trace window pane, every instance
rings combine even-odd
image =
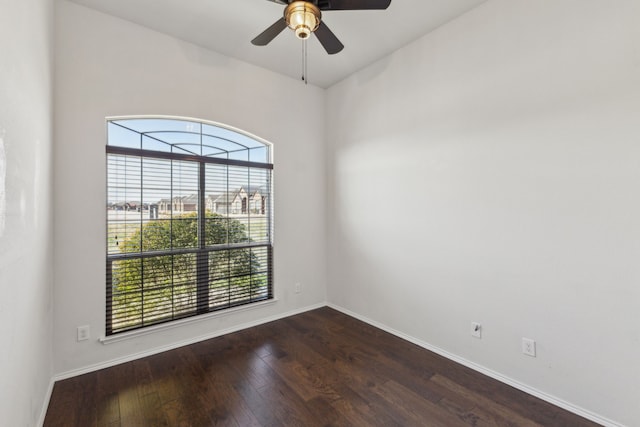
[[[142,191],[140,184],[141,170],[141,158],[133,156],[109,155],[107,165],[108,176],[107,183],[107,237],[108,253],[133,252],[139,250],[139,246],[142,217],[141,197]],[[131,242],[137,240],[138,248]]]
[[[172,306],[173,280],[172,274],[173,266],[173,257],[169,256],[157,256],[143,259],[143,314],[142,319],[144,324],[156,323],[172,315],[171,304]]]
[[[108,136],[109,134],[108,144],[110,145],[122,147],[139,148],[141,147],[141,135],[133,130],[123,127],[119,125],[114,122],[108,122]]]
[[[199,186],[198,181],[198,164],[194,162],[172,161],[172,205],[171,238],[172,248],[194,248],[198,247],[198,190]]]
[[[126,329],[138,325],[142,319],[142,263],[140,259],[131,259],[133,260],[115,261],[112,268],[113,281],[112,290],[112,322],[114,330]]]

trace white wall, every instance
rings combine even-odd
[[[492,0],[329,89],[327,98],[329,271],[327,300],[334,304],[601,417],[629,425],[638,425],[640,394],[640,120],[640,2],[633,0]],[[523,356],[520,347],[521,336],[537,340],[538,358]],[[481,341],[470,337],[470,321],[482,322],[484,335]]]
[[[324,91],[320,89],[197,47],[136,25],[65,1],[58,1],[56,9],[56,82],[55,228],[56,234],[55,251],[54,370],[61,374],[217,333],[249,322],[281,315],[324,302],[326,298],[325,213]],[[275,291],[278,303],[227,315],[126,341],[104,345],[96,340],[104,334],[105,280],[105,116],[136,114],[178,115],[210,120],[240,128],[274,143],[275,229]],[[86,342],[76,342],[76,326],[91,325],[92,339]],[[302,283],[302,293],[293,293],[295,281]]]
[[[14,1],[0,0],[0,130],[0,291],[0,338],[0,424],[10,426],[32,426],[37,424],[45,400],[52,371],[51,355],[52,279],[51,159],[52,87],[52,2],[48,0]]]

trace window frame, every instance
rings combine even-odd
[[[200,134],[202,142],[202,125],[212,126],[250,139],[266,148],[266,162],[261,162],[152,150],[123,146],[111,145],[107,130],[106,160],[107,190],[106,199],[109,204],[110,156],[125,156],[140,159],[141,163],[146,159],[161,160],[169,160],[173,168],[173,161],[195,163],[198,169],[197,240],[197,248],[175,248],[147,251],[141,246],[138,252],[109,253],[109,217],[106,218],[106,288],[105,333],[107,337],[114,337],[120,334],[174,322],[203,315],[267,301],[274,299],[273,273],[273,227],[274,223],[273,208],[273,148],[272,144],[256,136],[232,127],[211,121],[180,117],[166,116],[125,116],[106,118],[107,128],[112,122],[144,119],[182,122],[200,125]],[[192,254],[196,259],[196,275],[195,280],[197,300],[192,312],[177,316],[167,313],[165,319],[145,323],[143,305],[140,323],[135,326],[114,330],[113,319],[114,299],[113,263],[124,260],[140,259],[141,266],[146,258]],[[266,179],[268,184],[266,210],[264,210],[265,196],[262,196],[261,212],[265,217],[268,237],[266,241],[252,242],[249,234],[245,242],[232,242],[207,244],[205,228],[207,221],[207,197],[205,185],[207,181],[206,171],[207,165],[222,165],[227,168],[232,167],[247,168],[248,177],[254,169],[267,171]],[[266,278],[266,294],[254,299],[250,293],[248,299],[234,302],[224,306],[212,308],[210,304],[210,283],[209,275],[211,267],[209,256],[213,253],[240,251],[262,250],[266,251]],[[174,221],[173,214],[173,198],[170,198],[170,221]],[[230,210],[228,205],[224,217],[231,222]],[[144,280],[141,279],[141,298],[144,298]],[[141,188],[145,176],[141,167],[140,176]],[[252,266],[249,266],[249,283],[251,283]],[[140,132],[141,146],[145,132]],[[251,209],[247,199],[247,215]],[[142,231],[144,222],[140,219],[140,228]],[[173,264],[170,273],[175,274]],[[146,203],[141,199],[141,206]],[[173,192],[173,182],[170,190]]]

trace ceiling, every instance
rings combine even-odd
[[[266,0],[71,0],[77,3],[90,7],[223,54],[298,79],[302,76],[302,50],[301,43],[290,30],[285,30],[269,44],[263,47],[254,46],[249,42],[256,36],[282,16],[285,6]],[[343,11],[329,11],[324,13],[322,18],[345,46],[343,51],[334,55],[328,55],[314,36],[308,43],[308,83],[326,88],[469,10],[487,0],[393,0],[387,10]]]

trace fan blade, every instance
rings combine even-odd
[[[319,8],[324,11],[337,10],[364,10],[387,9],[392,1],[390,0],[319,0],[318,3]]]
[[[284,18],[280,18],[280,19],[251,41],[251,43],[258,46],[262,46],[266,45],[270,42],[286,28],[287,28],[287,24]]]
[[[267,0],[269,1],[280,4],[286,5],[288,4],[287,0]]]
[[[328,54],[335,54],[341,51],[345,47],[340,41],[322,20],[319,26],[315,33],[316,36]]]

